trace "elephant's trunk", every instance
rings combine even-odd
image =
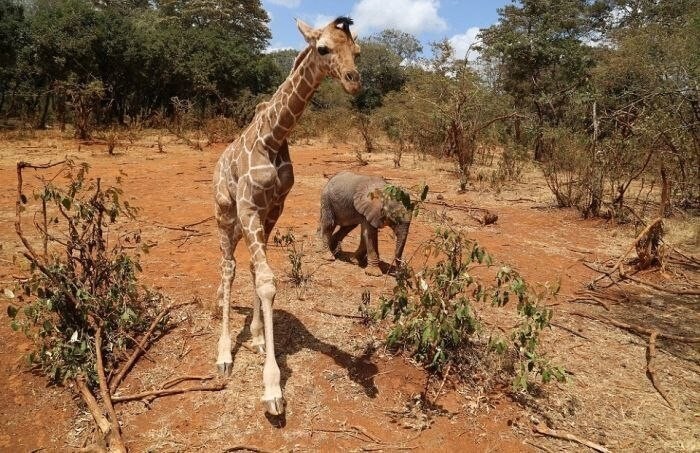
[[[394,257],[394,264],[397,265],[400,263],[403,253],[407,238],[410,225],[410,222],[403,222],[398,224],[394,228],[394,233],[396,237],[396,245]]]

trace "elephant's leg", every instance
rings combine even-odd
[[[373,276],[381,276],[383,274],[379,266],[378,241],[378,236],[377,229],[367,222],[365,221],[362,225],[362,230],[363,240],[367,249],[367,265],[365,269],[365,274]]]
[[[351,225],[341,226],[331,237],[329,243],[330,250],[333,252],[334,256],[337,256],[341,251],[341,244],[344,239],[357,225]]]
[[[335,260],[335,249],[338,245],[333,243],[333,232],[336,226],[333,214],[328,202],[323,196],[321,202],[320,215],[318,233],[325,249],[323,258],[329,261]]]
[[[366,263],[367,259],[367,247],[365,239],[365,234],[364,232],[366,228],[362,227],[359,244],[354,254],[354,257],[358,264],[362,265]]]

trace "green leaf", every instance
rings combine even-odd
[[[11,327],[13,331],[18,331],[20,327],[18,322],[15,320],[14,319],[11,323]]]
[[[20,198],[22,204],[26,204],[28,200],[27,201],[27,197],[23,194],[22,195],[21,193]]]
[[[67,209],[70,210],[71,206],[72,203],[70,198],[66,197],[61,200],[61,204]]]
[[[16,316],[19,310],[15,307],[11,305],[8,305],[7,309],[7,313],[8,315],[11,319],[15,319]]]

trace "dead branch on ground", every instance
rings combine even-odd
[[[151,336],[154,332],[165,316],[175,309],[187,305],[197,303],[196,299],[191,301],[175,304],[171,304],[162,309],[160,313],[155,318],[128,360],[119,370],[110,384],[110,393],[115,393],[119,385],[133,365],[145,350],[149,342]]]
[[[700,337],[691,337],[669,334],[635,325],[628,324],[603,316],[598,317],[589,314],[572,311],[570,314],[586,318],[600,322],[609,324],[624,330],[640,335],[649,336],[656,331],[658,338],[663,338],[684,343],[700,343]]]
[[[607,277],[614,281],[612,276],[617,270],[622,280],[626,277],[622,267],[623,262],[627,256],[633,249],[637,248],[638,252],[644,256],[639,256],[640,262],[647,265],[641,268],[647,267],[653,260],[649,255],[652,251],[651,245],[655,243],[657,245],[652,249],[658,259],[658,244],[662,231],[662,218],[659,217],[650,223],[637,237],[634,241],[617,261],[611,270],[607,271],[599,271],[603,274],[592,281],[589,286],[593,287],[597,282]]]
[[[117,396],[113,397],[112,401],[121,403],[123,402],[146,399],[152,399],[152,397],[160,397],[196,391],[218,391],[223,390],[226,386],[225,381],[220,383],[214,384],[207,386],[193,386],[181,388],[171,388],[146,391],[131,395]]]
[[[102,353],[102,327],[98,325],[95,334],[95,339],[96,361],[99,385],[101,396],[108,415],[111,426],[110,434],[111,438],[109,444],[111,449],[113,448],[120,452],[126,452],[126,448],[121,435],[118,418],[114,409],[105,374]]]
[[[611,451],[601,445],[579,437],[573,434],[563,431],[556,431],[545,427],[541,427],[535,424],[532,429],[535,433],[559,439],[572,441],[585,446],[595,451],[602,453],[609,453]]]
[[[422,203],[448,208],[468,213],[471,218],[483,225],[489,225],[495,223],[498,219],[498,214],[485,208],[456,205],[441,201],[427,201],[427,200]],[[480,212],[479,216],[472,215],[472,212]]]
[[[317,307],[313,307],[313,310],[321,313],[333,316],[354,319],[364,319],[362,316],[342,313],[327,310]]]
[[[653,360],[655,357],[656,348],[655,347],[655,341],[659,333],[658,330],[653,330],[649,337],[649,341],[646,354],[647,366],[646,374],[653,386],[662,398],[664,399],[671,409],[676,409],[675,405],[671,402],[667,395],[665,391],[662,390],[657,382],[654,374],[655,368],[653,364]]]

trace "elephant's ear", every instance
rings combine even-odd
[[[369,186],[366,186],[357,191],[357,192],[354,196],[353,203],[356,210],[367,219],[368,222],[375,228],[382,228],[384,221],[382,210],[383,206],[383,196],[381,188]]]

